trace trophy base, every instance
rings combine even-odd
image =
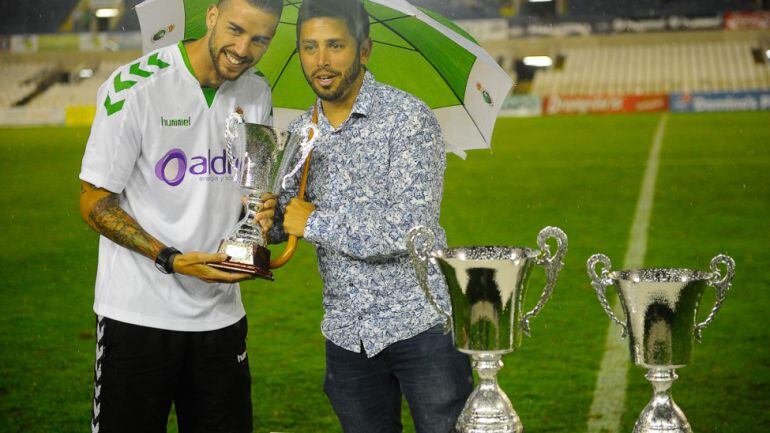
[[[235,273],[243,273],[267,280],[272,281],[274,280],[272,272],[270,270],[270,250],[260,245],[232,240],[223,240],[217,252],[226,254],[231,258],[223,262],[215,263],[209,263],[210,266],[223,271]]]
[[[673,369],[663,369],[657,368],[649,370],[645,377],[652,383],[655,392],[653,398],[642,412],[633,429],[633,433],[692,433],[692,429],[684,414],[671,397],[670,389],[673,382],[678,377]]]
[[[497,372],[502,366],[502,354],[494,353],[474,353],[472,357],[472,364],[479,376],[480,382],[470,395],[457,421],[455,429],[460,433],[523,433],[524,429],[519,417],[513,408],[509,399],[499,386],[496,378]]]

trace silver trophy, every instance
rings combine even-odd
[[[654,396],[642,412],[634,427],[633,433],[691,433],[692,429],[684,414],[671,397],[672,382],[678,378],[674,370],[685,366],[690,362],[694,336],[700,343],[702,330],[710,324],[724,301],[734,275],[735,263],[731,257],[719,254],[710,261],[710,272],[687,269],[666,269],[654,268],[612,271],[610,258],[602,254],[595,254],[588,259],[587,266],[589,275],[602,307],[612,320],[622,328],[622,337],[628,335],[631,358],[636,365],[648,369],[646,376],[654,388]],[[701,298],[707,286],[716,288],[716,302],[706,319],[701,323],[696,323],[696,315]],[[625,321],[620,320],[613,312],[606,298],[606,290],[611,285],[615,287],[625,314]],[[720,263],[725,269],[724,276],[719,269]],[[597,273],[598,264],[603,268]]]
[[[551,296],[559,272],[563,266],[562,260],[567,251],[567,236],[560,228],[547,227],[540,231],[537,240],[540,251],[521,247],[504,247],[486,246],[450,248],[433,251],[435,239],[433,232],[423,227],[416,227],[407,234],[406,243],[419,281],[433,307],[447,318],[447,330],[452,329],[455,346],[458,350],[471,356],[473,368],[478,372],[479,383],[469,397],[457,421],[456,428],[461,433],[518,433],[523,431],[523,427],[507,396],[497,384],[497,372],[503,365],[502,356],[515,350],[522,343],[522,333],[529,335],[529,320],[537,315]],[[545,267],[547,282],[538,302],[531,311],[524,313],[523,305],[529,274],[534,263]],[[451,315],[438,304],[428,285],[428,267],[432,265],[438,267],[446,279],[452,310]],[[547,241],[550,237],[556,240],[557,250],[552,256]]]
[[[246,195],[245,214],[230,233],[220,244],[218,252],[228,254],[229,260],[209,265],[223,270],[248,274],[270,280],[274,279],[270,270],[270,252],[267,248],[268,241],[260,226],[254,224],[254,218],[263,206],[262,197],[264,193],[279,194],[282,189],[283,179],[291,169],[290,165],[300,153],[306,154],[307,140],[303,142],[299,136],[265,125],[245,123],[239,115],[235,113],[227,119],[226,134],[226,144],[229,167],[232,171],[234,181]]]

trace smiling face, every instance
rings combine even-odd
[[[371,44],[368,39],[363,42],[360,47],[342,19],[323,17],[309,19],[302,23],[299,36],[298,47],[304,75],[315,93],[323,100],[332,102],[349,99],[356,83],[362,78],[364,65],[368,62]]]
[[[209,33],[208,48],[213,65],[219,80],[235,80],[247,70],[255,65],[266,51],[275,34],[278,23],[278,16],[250,4],[245,0],[229,0],[220,7],[213,5],[209,7],[206,16],[206,22]]]

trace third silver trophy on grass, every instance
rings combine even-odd
[[[635,364],[648,370],[646,377],[654,387],[654,396],[641,414],[634,427],[633,433],[691,433],[692,429],[684,414],[671,397],[672,382],[677,379],[675,369],[683,367],[690,362],[693,338],[700,340],[702,330],[711,323],[725,299],[734,275],[735,263],[731,257],[719,254],[710,261],[710,272],[688,269],[666,269],[654,268],[612,271],[610,258],[602,254],[594,254],[587,262],[588,273],[601,304],[605,311],[622,329],[623,338],[628,334],[631,357]],[[705,321],[696,324],[696,315],[701,298],[707,286],[716,288],[716,301]],[[624,322],[614,314],[606,298],[606,291],[609,286],[614,286],[618,294],[625,316]],[[719,268],[720,263],[724,268],[724,274]],[[603,268],[597,273],[598,264]]]
[[[521,433],[523,426],[509,399],[497,384],[497,372],[503,366],[502,356],[517,349],[522,341],[522,333],[529,335],[529,320],[538,314],[551,295],[559,272],[563,266],[562,260],[567,251],[567,237],[561,229],[547,226],[539,234],[537,240],[540,251],[522,247],[504,247],[484,246],[449,248],[442,250],[433,250],[435,237],[432,231],[423,227],[416,227],[407,234],[406,242],[419,281],[433,307],[446,317],[453,332],[455,346],[458,350],[471,356],[473,368],[477,371],[480,381],[468,399],[457,421],[456,428],[460,433]],[[524,313],[523,302],[531,269],[535,263],[545,268],[547,282],[536,306],[529,312]],[[432,265],[438,266],[446,281],[452,308],[451,314],[443,309],[436,301],[428,286],[428,268]],[[550,237],[556,240],[557,250],[552,256],[547,241]]]

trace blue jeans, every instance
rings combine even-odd
[[[345,433],[382,433],[401,432],[401,395],[405,397],[413,417],[417,433],[447,433],[451,431],[473,387],[473,379],[468,356],[459,352],[454,348],[451,335],[443,335],[443,326],[439,325],[409,339],[394,343],[373,357],[368,359],[362,348],[361,353],[350,352],[326,340],[326,370],[324,389],[339,419]]]

